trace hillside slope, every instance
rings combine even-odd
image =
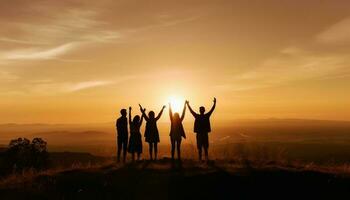
[[[350,179],[332,174],[274,167],[256,169],[248,167],[238,167],[228,163],[218,161],[207,164],[199,163],[188,160],[181,163],[174,163],[166,159],[154,162],[143,161],[125,165],[112,165],[93,169],[71,170],[49,175],[41,175],[28,182],[12,184],[7,184],[0,189],[0,199],[209,199],[254,199],[258,198],[281,199],[338,199],[350,196]]]

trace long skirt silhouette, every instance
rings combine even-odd
[[[160,141],[159,136],[159,132],[157,127],[156,120],[154,119],[149,119],[146,124],[145,135],[145,141],[149,143],[159,143]]]
[[[131,132],[129,141],[128,150],[129,153],[142,153],[142,137],[140,132]]]

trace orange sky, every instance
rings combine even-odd
[[[304,1],[284,0],[249,1],[241,0],[214,1],[204,0],[168,1],[160,0],[152,1],[130,0],[68,1],[40,0],[36,1],[14,0],[2,0],[0,4],[0,123],[80,123],[113,121],[121,107],[136,106],[141,102],[148,110],[153,109],[157,112],[170,96],[188,98],[195,108],[203,104],[209,108],[215,95],[219,101],[214,117],[217,122],[241,118],[300,118],[350,120],[350,0],[331,0],[327,1],[313,0]],[[164,121],[169,119],[163,116]]]

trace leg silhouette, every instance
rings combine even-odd
[[[155,156],[155,160],[157,160],[157,154],[158,152],[157,143],[154,143],[154,150]]]
[[[204,148],[205,154],[205,158],[207,162],[208,160],[208,148]]]
[[[171,155],[172,161],[174,159],[175,149],[175,140],[172,139],[171,142]]]
[[[198,148],[199,160],[202,161],[202,148]]]
[[[123,147],[123,161],[125,164],[126,160],[127,148],[127,142],[124,142]]]
[[[134,163],[135,159],[135,153],[133,151],[132,156],[132,160]]]
[[[122,149],[122,144],[120,140],[118,138],[117,151],[117,161],[120,162],[121,151]]]
[[[151,143],[149,143],[149,150],[150,160],[153,160],[153,154],[152,156],[153,150],[153,144]]]
[[[142,154],[138,153],[137,154],[137,159],[139,162],[140,159],[140,155]]]
[[[177,152],[178,160],[181,160],[181,155],[180,157],[181,149],[180,151],[181,141],[177,141]]]

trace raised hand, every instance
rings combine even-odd
[[[133,123],[132,122],[131,117],[131,111],[132,109],[130,105],[129,107],[129,124]]]
[[[206,114],[210,116],[213,112],[216,106],[216,98],[214,97],[213,101],[213,105],[211,109],[211,110]]]
[[[143,108],[140,103],[139,105],[141,113],[143,110],[146,110],[144,109]]]
[[[166,105],[163,105],[162,109],[163,111],[166,107]]]

